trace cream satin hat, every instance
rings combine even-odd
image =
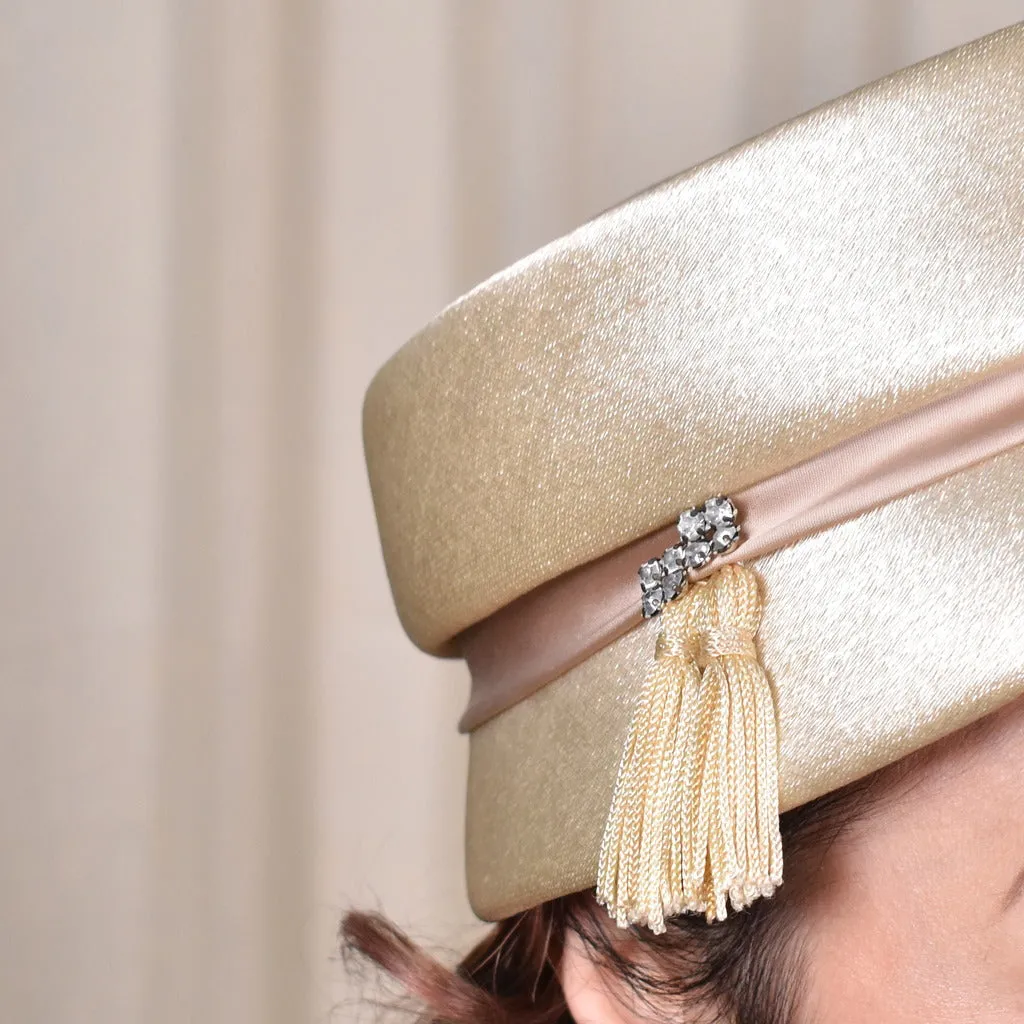
[[[592,885],[619,921],[661,927],[665,916],[689,910],[715,917],[771,892],[782,876],[776,815],[849,783],[991,712],[1024,690],[1024,31],[1016,26],[886,78],[800,117],[624,203],[492,278],[450,306],[384,366],[370,387],[363,414],[366,454],[384,554],[398,612],[411,639],[427,653],[468,658],[474,689],[462,726],[471,735],[466,865],[471,902],[481,918],[496,919]]]

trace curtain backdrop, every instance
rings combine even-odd
[[[453,728],[467,688],[463,668],[419,655],[401,633],[390,605],[361,458],[360,399],[375,368],[423,322],[472,283],[622,198],[812,105],[897,67],[1024,17],[1024,0],[677,0],[322,0],[0,0],[0,898],[0,1019],[21,1024],[273,1024],[367,1018],[333,953],[338,915],[349,904],[383,908],[420,936],[454,947],[475,931],[463,892],[460,842],[466,747]]]

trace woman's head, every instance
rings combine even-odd
[[[364,438],[384,557],[402,625],[422,650],[466,657],[473,690],[460,726],[471,735],[466,837],[468,894],[480,917],[504,924],[456,980],[362,918],[348,926],[461,1022],[451,999],[467,999],[485,1017],[489,988],[556,1017],[574,991],[618,998],[575,1008],[596,1022],[631,1003],[688,1020],[1000,1020],[1018,1011],[1012,955],[1019,799],[1005,773],[1020,745],[1018,699],[1024,695],[1024,357],[1019,252],[1024,244],[1024,163],[1005,141],[1024,131],[1024,28],[1015,28],[870,85],[639,195],[487,281],[441,313],[383,367],[366,394]]]
[[[376,919],[351,914],[342,928],[351,948],[371,955],[431,1007],[432,1020],[456,1023],[545,1024],[573,1020],[578,1024],[631,1024],[660,1020],[741,1024],[901,1024],[905,1022],[1000,1024],[1019,1021],[1024,1013],[1024,789],[1020,784],[1024,752],[1024,701],[1018,700],[980,722],[854,785],[783,816],[788,878],[776,896],[713,925],[693,916],[674,917],[664,935],[615,928],[589,892],[558,899],[498,924],[494,934],[452,976]]]

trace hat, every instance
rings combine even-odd
[[[912,67],[816,109],[622,204],[488,280],[441,313],[381,369],[366,395],[363,436],[384,556],[399,616],[411,639],[427,653],[467,658],[474,685],[462,728],[470,733],[466,871],[471,902],[480,917],[495,920],[592,885],[618,921],[662,928],[665,916],[692,910],[714,918],[772,892],[783,877],[777,815],[852,782],[988,714],[1024,690],[1024,27],[1014,27]]]

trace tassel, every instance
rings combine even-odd
[[[782,848],[779,827],[776,712],[773,693],[753,641],[762,615],[757,575],[740,563],[724,567],[704,581],[693,584],[663,610],[654,661],[635,710],[619,769],[600,854],[597,897],[622,928],[635,923],[663,933],[666,918],[685,912],[705,913],[708,922],[725,919],[729,902],[738,911],[762,896],[770,896],[782,880]]]

